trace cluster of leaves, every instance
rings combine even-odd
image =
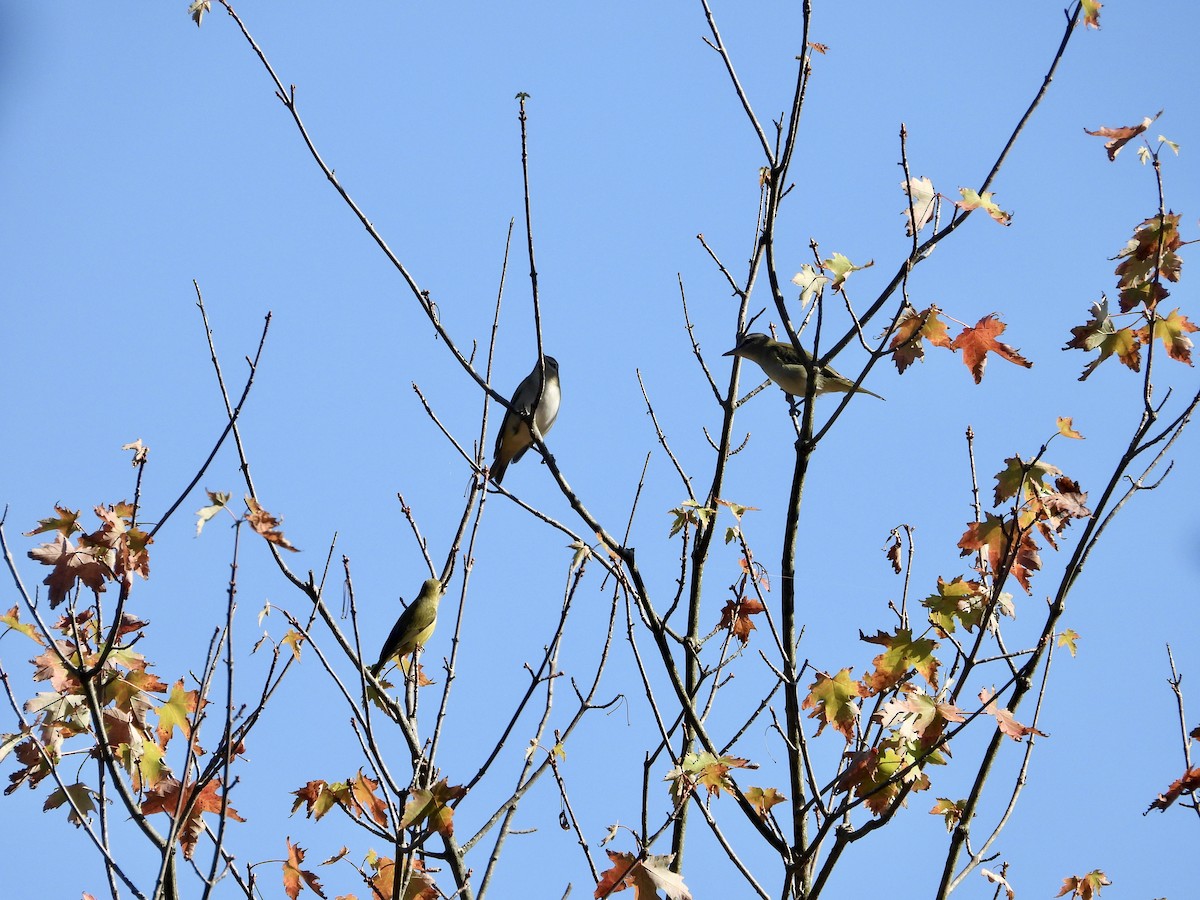
[[[606,851],[613,865],[603,873],[594,893],[594,898],[604,898],[628,888],[633,888],[635,897],[648,899],[657,897],[660,890],[668,900],[691,900],[692,895],[685,885],[681,876],[670,869],[675,854],[658,855],[625,853]]]
[[[178,732],[188,743],[187,752],[193,760],[206,754],[194,735],[204,707],[198,691],[185,689],[182,679],[169,686],[151,672],[144,656],[121,643],[131,636],[139,637],[148,623],[124,613],[115,629],[103,631],[93,610],[84,610],[62,617],[50,627],[57,638],[47,647],[39,633],[19,620],[15,606],[2,621],[46,648],[32,660],[35,681],[48,681],[51,690],[34,695],[23,707],[36,719],[17,733],[0,736],[0,760],[11,749],[20,767],[10,774],[6,794],[27,783],[32,789],[57,770],[73,738],[92,743],[88,753],[108,759],[128,777],[130,788],[139,799],[140,814],[166,813],[178,822],[178,841],[189,859],[204,828],[202,813],[216,813],[241,822],[241,816],[221,798],[216,779],[179,780],[166,762],[168,745]],[[46,810],[67,804],[69,821],[80,827],[95,809],[96,790],[81,781],[54,790],[43,805]]]
[[[388,805],[379,792],[380,782],[359,771],[355,776],[343,782],[330,783],[323,780],[313,780],[294,792],[293,814],[303,806],[307,817],[319,820],[334,808],[340,809],[356,820],[368,819],[380,828],[387,828],[389,823]],[[398,825],[398,829],[410,829],[416,843],[435,833],[449,838],[454,832],[454,805],[466,795],[466,788],[458,785],[451,786],[445,777],[428,788],[410,788]],[[373,851],[366,860],[371,872],[361,872],[377,896],[393,897],[394,860],[374,856]],[[435,883],[417,860],[412,860],[414,867],[409,874],[408,886],[401,896],[407,900],[425,900],[439,896]],[[300,870],[297,862],[291,875],[285,865],[285,886],[290,897],[295,898],[305,883],[319,896],[325,896],[312,873]],[[321,865],[327,865],[344,857],[348,851],[344,849],[341,853]]]
[[[849,666],[832,674],[818,673],[802,705],[818,723],[817,735],[829,725],[852,746],[834,790],[855,794],[874,815],[882,814],[907,791],[924,791],[931,786],[924,767],[943,763],[953,727],[979,715],[991,716],[1000,732],[1016,741],[1039,731],[1016,721],[1011,712],[996,701],[994,690],[986,686],[977,692],[979,704],[972,713],[959,706],[961,684],[952,695],[942,689],[938,678],[942,663],[937,654],[941,641],[959,631],[995,630],[1000,615],[1013,615],[1012,597],[1002,589],[1009,574],[1029,593],[1031,576],[1041,565],[1036,537],[1057,548],[1056,536],[1074,519],[1090,515],[1078,485],[1049,463],[1013,456],[996,476],[995,507],[1008,506],[1004,511],[986,513],[982,521],[970,523],[958,545],[964,555],[975,554],[978,578],[938,579],[936,590],[922,601],[929,625],[919,636],[905,624],[860,639],[883,648],[869,671],[856,680]],[[931,812],[945,817],[951,829],[963,810],[960,802],[941,798]],[[863,702],[875,698],[868,726],[862,725]],[[960,657],[965,652],[956,640],[954,650]]]
[[[1092,305],[1090,320],[1072,328],[1072,338],[1063,348],[1098,352],[1097,357],[1085,366],[1079,380],[1086,380],[1102,362],[1114,356],[1131,371],[1141,371],[1141,349],[1159,339],[1171,359],[1190,365],[1193,342],[1188,336],[1198,327],[1176,308],[1163,315],[1159,307],[1170,294],[1164,282],[1179,282],[1182,260],[1179,253],[1185,243],[1179,231],[1180,215],[1170,211],[1161,211],[1135,226],[1133,236],[1115,257],[1120,261],[1116,267],[1119,315],[1130,318],[1132,323],[1118,328],[1106,296]],[[1107,145],[1111,160],[1128,140],[1144,131],[1154,119],[1147,117],[1140,126],[1122,129],[1103,129],[1089,133],[1113,138]],[[1150,158],[1157,159],[1157,153],[1147,150]],[[1170,142],[1160,138],[1161,143],[1174,147]]]
[[[395,860],[381,856],[373,851],[366,856],[365,867],[359,868],[359,873],[368,886],[371,898],[387,898],[398,897],[402,900],[436,900],[441,894],[420,860],[414,858],[400,868],[406,887],[397,894],[397,874]],[[316,874],[301,867],[307,852],[286,838],[287,855],[283,865],[283,880],[285,893],[291,900],[295,900],[306,886],[320,898],[327,896]],[[338,853],[319,864],[324,867],[344,860],[350,851],[344,846]],[[355,894],[339,895],[338,900],[358,900]]]
[[[26,536],[54,532],[54,540],[29,551],[28,556],[53,569],[43,582],[47,587],[51,608],[58,606],[80,583],[97,595],[105,591],[107,582],[114,581],[129,585],[129,574],[136,573],[144,579],[149,577],[149,559],[148,548],[153,538],[133,524],[135,509],[127,501],[106,507],[97,505],[94,510],[101,523],[94,531],[85,534],[78,522],[81,513],[56,505],[56,515],[40,520],[37,527]],[[78,541],[73,541],[72,536],[78,533]]]

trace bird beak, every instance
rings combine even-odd
[[[722,356],[728,357],[729,356],[733,356],[737,355],[737,348],[735,348],[722,354]]]

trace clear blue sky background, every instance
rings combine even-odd
[[[191,285],[201,284],[229,380],[238,382],[268,309],[275,315],[262,369],[242,423],[261,498],[302,551],[295,568],[321,570],[333,532],[351,560],[371,646],[426,575],[394,496],[403,491],[441,563],[469,474],[420,409],[413,380],[462,442],[474,439],[481,399],[437,341],[407,289],[312,163],[256,57],[220,10],[196,30],[179,1],[98,8],[57,2],[0,6],[0,256],[3,260],[0,497],[26,584],[41,580],[22,535],[57,502],[83,509],[132,494],[126,442],[140,438],[152,449],[142,500],[152,518],[169,505],[208,452],[224,421]],[[508,222],[523,213],[515,93],[529,92],[535,228],[547,350],[561,361],[565,403],[550,443],[569,480],[596,514],[620,534],[646,452],[655,451],[632,540],[664,606],[677,566],[665,512],[685,497],[644,413],[637,369],[675,450],[702,492],[713,460],[702,432],[721,420],[690,353],[678,302],[682,277],[698,338],[720,381],[727,377],[736,303],[694,235],[700,232],[739,280],[752,245],[760,156],[694,3],[308,6],[244,2],[238,10],[296,96],[319,150],[426,290],[461,346],[487,339]],[[1138,415],[1138,379],[1109,361],[1087,384],[1075,381],[1086,357],[1059,350],[1103,290],[1115,294],[1112,257],[1158,204],[1153,177],[1128,148],[1114,165],[1082,128],[1133,123],[1166,107],[1152,131],[1182,143],[1183,156],[1165,158],[1166,199],[1193,238],[1200,209],[1197,8],[1186,2],[1110,2],[1100,31],[1076,34],[1053,88],[994,186],[1011,228],[974,216],[911,279],[911,298],[969,323],[998,310],[1032,370],[993,360],[978,387],[958,358],[941,351],[903,376],[878,365],[868,385],[888,398],[853,403],[810,474],[801,539],[806,654],[819,669],[864,668],[875,654],[856,634],[892,624],[885,607],[902,589],[881,554],[889,529],[905,521],[918,529],[914,600],[965,569],[954,546],[971,514],[964,430],[971,424],[985,494],[1005,456],[1034,453],[1061,415],[1072,415],[1086,442],[1055,441],[1047,457],[1097,495]],[[1200,560],[1198,435],[1189,433],[1174,449],[1175,470],[1160,490],[1140,496],[1110,530],[1076,589],[1064,624],[1082,635],[1078,659],[1057,655],[1027,790],[998,847],[1019,897],[1051,897],[1065,876],[1104,868],[1115,896],[1184,898],[1194,891],[1196,823],[1191,813],[1140,814],[1183,767],[1163,643],[1172,640],[1197,724],[1200,658],[1194,619]],[[784,280],[810,259],[808,240],[876,266],[852,277],[851,298],[865,308],[904,257],[898,131],[907,122],[910,167],[948,195],[979,183],[1042,79],[1064,25],[1059,3],[840,5],[817,0],[812,38],[831,47],[816,63],[778,245]],[[452,782],[468,776],[551,633],[570,556],[561,536],[499,498],[490,501],[479,546],[452,717],[440,764]],[[360,766],[345,710],[308,653],[253,738],[233,803],[250,821],[229,836],[241,862],[282,856],[287,834],[320,861],[347,843],[356,859],[371,844],[343,821],[288,819],[290,792],[311,778],[344,779]],[[134,609],[153,623],[141,648],[168,682],[197,667],[223,609],[231,537],[219,527],[194,540],[194,518],[180,513],[155,543],[152,580],[134,591]],[[595,714],[568,746],[564,774],[591,841],[611,822],[637,823],[649,715],[627,647],[617,647],[601,695],[628,698],[613,714]],[[940,870],[945,829],[928,811],[936,796],[965,796],[973,755],[967,746],[890,829],[848,850],[834,896],[927,896]],[[25,789],[0,801],[8,896],[104,894],[101,869],[78,833]],[[776,572],[792,439],[782,400],[773,389],[744,408],[738,427],[752,438],[732,468],[726,497],[761,508],[746,521],[760,561]],[[785,110],[800,49],[796,4],[715,7],[744,84],[764,124]],[[571,835],[557,831],[557,797],[548,783],[521,813],[499,877],[498,896],[589,896],[593,886]],[[246,544],[239,576],[239,646],[287,630],[278,613],[256,624],[263,601],[304,610],[257,543]],[[515,251],[506,292],[495,385],[508,393],[534,360],[525,257]],[[594,570],[566,635],[564,671],[588,678],[608,607]],[[697,897],[740,896],[745,888],[708,845],[698,817],[684,875]],[[509,784],[534,723],[526,720],[508,744],[504,768],[461,808],[460,833],[469,834]],[[576,526],[545,472],[531,457],[511,470],[505,485]],[[1008,639],[1025,647],[1063,560],[1050,551]],[[764,766],[748,783],[771,784],[782,756],[765,723],[736,748]],[[0,657],[24,699],[30,643],[15,633],[0,638]],[[729,694],[732,720],[759,697],[760,671],[749,653]],[[736,557],[719,550],[709,572],[712,624],[736,575]],[[202,485],[242,493],[236,458],[227,447]],[[1195,393],[1196,370],[1161,360],[1155,387]],[[1194,254],[1171,301],[1196,319]],[[331,895],[364,891],[346,867],[321,873]],[[1003,796],[1022,748],[1012,745],[991,788]],[[263,665],[261,651],[238,675],[248,701]],[[433,670],[450,645],[443,627],[425,657]],[[260,871],[266,897],[279,895],[274,867]],[[960,896],[992,895],[975,875]],[[666,789],[651,781],[655,809],[666,809]],[[0,581],[0,607],[16,602],[12,586]],[[852,346],[838,366],[850,370],[863,354]],[[564,683],[556,725],[570,706]]]

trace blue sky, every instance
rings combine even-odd
[[[243,428],[263,505],[283,517],[298,571],[321,570],[333,532],[351,561],[370,634],[386,628],[426,574],[394,496],[405,494],[439,563],[457,522],[468,472],[428,420],[410,386],[416,380],[446,426],[468,444],[477,433],[481,397],[454,366],[404,285],[313,164],[258,61],[222,11],[195,28],[181,2],[96,10],[63,3],[9,4],[0,11],[0,170],[5,200],[0,235],[4,272],[0,497],[26,585],[39,582],[22,535],[57,502],[82,510],[132,494],[126,443],[140,437],[152,450],[142,496],[152,516],[170,505],[224,425],[191,282],[202,289],[228,378],[238,381],[268,309],[274,320]],[[432,4],[378,4],[334,10],[247,2],[237,7],[297,101],[319,150],[435,303],[461,347],[487,340],[509,219],[518,218],[497,358],[496,388],[509,393],[533,358],[515,94],[528,91],[534,225],[547,351],[560,361],[565,402],[550,445],[587,506],[620,534],[646,453],[654,451],[631,543],[665,598],[677,565],[666,512],[685,498],[671,464],[657,447],[635,374],[639,370],[666,434],[698,486],[707,483],[713,458],[701,430],[721,421],[682,329],[679,280],[709,364],[725,379],[737,304],[696,237],[699,232],[738,279],[752,246],[760,154],[706,33],[699,4],[525,4],[451,11]],[[977,387],[958,358],[940,351],[902,376],[879,364],[868,384],[888,400],[854,402],[816,460],[806,496],[799,557],[808,629],[802,651],[820,669],[864,668],[875,653],[856,636],[888,625],[886,605],[901,589],[881,554],[889,529],[904,521],[917,527],[915,595],[965,570],[954,546],[971,514],[964,430],[972,425],[983,490],[1012,453],[1032,454],[1067,414],[1088,440],[1054,443],[1046,457],[1097,494],[1139,412],[1137,379],[1111,361],[1080,385],[1084,354],[1060,350],[1102,291],[1115,294],[1112,258],[1157,203],[1153,174],[1127,149],[1114,165],[1083,128],[1130,124],[1165,107],[1153,128],[1183,146],[1164,163],[1167,200],[1193,237],[1200,201],[1195,5],[1179,2],[1109,3],[1100,30],[1076,34],[1052,88],[994,186],[1011,228],[974,216],[916,270],[909,293],[967,323],[998,311],[1032,370],[993,360]],[[1076,589],[1064,623],[1083,635],[1078,658],[1057,657],[1028,789],[999,846],[1021,896],[1052,896],[1063,877],[1103,867],[1122,895],[1183,897],[1194,882],[1194,822],[1179,809],[1142,818],[1147,803],[1182,769],[1164,642],[1186,676],[1200,671],[1193,616],[1199,563],[1197,436],[1185,434],[1164,487],[1139,497],[1111,528]],[[852,277],[851,299],[866,307],[905,255],[897,131],[906,123],[910,166],[947,195],[979,182],[1042,79],[1063,27],[1060,5],[1024,2],[997,9],[950,2],[845,8],[817,2],[812,38],[831,48],[817,59],[777,247],[784,279],[810,260],[808,241],[876,266]],[[500,722],[551,632],[570,558],[562,537],[500,498],[491,498],[478,548],[450,733],[440,763],[452,778],[478,764],[477,733]],[[253,744],[234,805],[252,821],[231,836],[242,861],[281,856],[285,834],[322,860],[344,843],[360,854],[370,843],[340,824],[288,819],[288,793],[310,778],[346,778],[359,764],[346,716],[310,654],[284,687]],[[152,627],[141,648],[169,681],[196,667],[222,613],[231,537],[179,514],[154,545],[153,576],[133,597]],[[627,648],[616,649],[602,694],[628,698],[613,714],[596,714],[567,747],[566,776],[593,842],[612,821],[637,822],[648,713]],[[726,498],[760,508],[746,521],[760,561],[775,572],[793,440],[780,395],[772,389],[744,408],[737,428],[752,438],[731,469]],[[850,849],[839,896],[911,880],[919,897],[935,882],[945,832],[926,811],[936,796],[961,794],[972,756],[966,747],[883,838]],[[795,4],[715,6],[744,85],[765,124],[789,101],[799,38]],[[518,823],[540,832],[510,841],[497,891],[533,885],[537,897],[592,890],[577,847],[557,830],[555,793],[545,784]],[[25,789],[0,801],[10,859],[36,859],[80,836]],[[301,607],[259,544],[247,544],[239,578],[239,644],[248,655],[262,603]],[[564,670],[582,678],[592,666],[608,605],[594,570],[566,635]],[[579,524],[532,455],[510,471],[505,485],[575,527]],[[697,897],[719,895],[739,883],[697,835],[684,874]],[[86,849],[53,876],[53,896],[104,891],[100,868]],[[461,812],[466,832],[506,788],[533,723],[527,721],[507,747],[507,768]],[[1029,639],[1062,560],[1050,551],[1010,639]],[[709,574],[713,623],[737,570],[734,553],[719,549]],[[0,657],[23,698],[29,642],[12,633],[0,639]],[[201,486],[242,493],[236,458],[226,447]],[[1196,370],[1160,360],[1156,388],[1195,393]],[[777,747],[764,727],[737,749],[770,770]],[[45,865],[9,867],[14,892],[45,885]],[[1196,318],[1188,252],[1171,301]],[[760,675],[749,655],[729,697],[755,697]],[[333,894],[362,889],[345,871],[322,877]],[[427,659],[449,653],[449,629],[440,628]],[[246,659],[243,684],[254,684],[262,656]],[[864,355],[852,345],[837,366],[849,371]],[[261,626],[278,639],[286,627],[276,613]],[[959,895],[991,896],[977,877]]]

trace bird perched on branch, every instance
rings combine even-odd
[[[543,438],[553,426],[559,412],[561,397],[558,362],[552,357],[544,356],[545,386],[542,390],[541,363],[535,364],[532,372],[521,382],[513,395],[497,435],[493,462],[489,470],[493,482],[500,484],[509,464],[518,461],[533,443],[527,419],[531,413],[538,432]]]
[[[442,593],[442,585],[439,579],[431,578],[424,582],[416,599],[403,611],[384,642],[378,660],[370,669],[373,676],[378,677],[390,660],[399,659],[403,668],[403,658],[414,653],[430,639],[435,628],[439,603]]]
[[[795,397],[804,398],[807,391],[809,367],[813,364],[811,354],[802,348],[798,349],[791,344],[775,340],[763,333],[749,333],[741,336],[736,347],[722,355],[740,357],[757,363],[771,380],[787,393]],[[863,393],[884,400],[881,396],[860,386],[855,388],[852,380],[846,378],[829,366],[817,365],[815,395],[831,392],[846,392]]]

